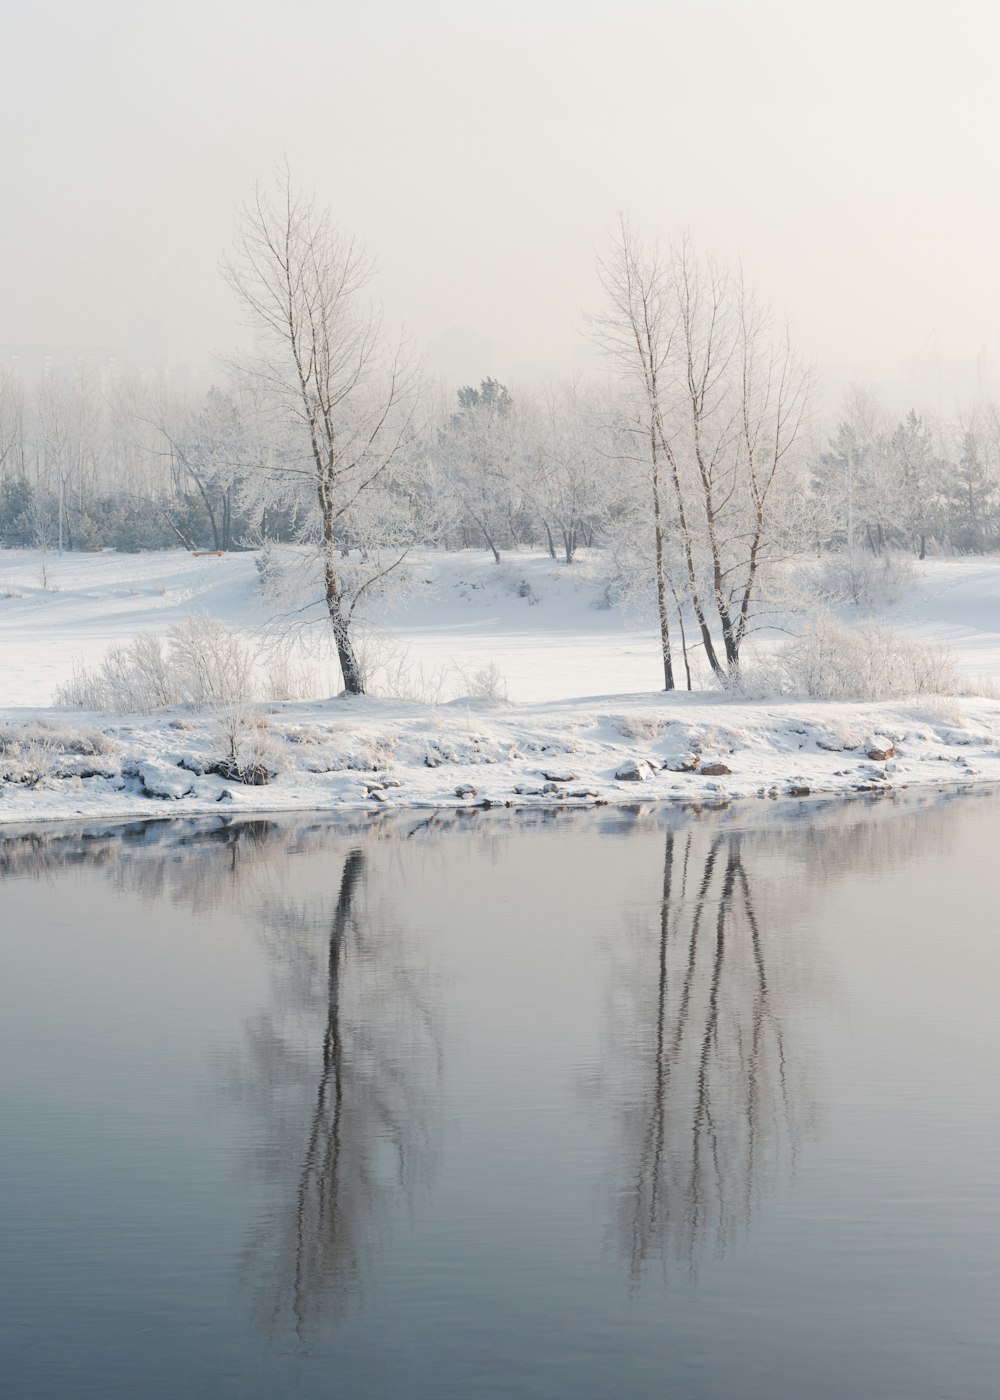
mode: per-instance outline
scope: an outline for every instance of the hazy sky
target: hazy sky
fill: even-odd
[[[901,361],[967,359],[1000,350],[998,137],[1000,12],[987,2],[748,0],[505,0],[505,4],[412,0],[0,0],[4,182],[0,226],[0,344],[127,344],[137,322],[158,322],[170,358],[200,362],[232,345],[237,323],[230,293],[217,273],[237,204],[286,154],[293,170],[378,257],[376,289],[390,319],[404,322],[435,363],[464,378],[497,371],[516,377],[559,370],[590,356],[578,327],[597,301],[592,255],[620,206],[650,235],[689,227],[700,248],[741,258],[753,283],[791,321],[797,342],[833,378],[898,377]]]

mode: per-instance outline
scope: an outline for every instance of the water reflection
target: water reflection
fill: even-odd
[[[246,1023],[242,1044],[219,1056],[217,1079],[227,1104],[252,1114],[247,1167],[264,1191],[267,1205],[238,1266],[240,1290],[249,1299],[257,1324],[275,1335],[292,1330],[302,1339],[362,1288],[400,1212],[428,1182],[436,1154],[443,1050],[434,977],[398,909],[407,884],[398,864],[411,836],[425,831],[422,822],[362,818],[339,822],[223,821],[211,824],[157,822],[79,836],[51,830],[17,841],[0,839],[0,871],[41,878],[78,863],[101,871],[123,898],[176,905],[192,915],[225,917],[251,929],[266,955],[270,986],[263,1005]],[[452,824],[436,820],[425,830],[436,839]]]
[[[719,1257],[747,1235],[757,1208],[789,1181],[802,1145],[817,1131],[820,1117],[809,1075],[808,1015],[836,995],[809,936],[799,936],[812,902],[826,897],[837,880],[882,874],[946,850],[953,830],[946,817],[957,793],[935,793],[888,804],[810,804],[789,808],[787,821],[777,828],[744,808],[734,823],[729,812],[701,810],[668,822],[663,835],[660,892],[655,923],[641,923],[624,943],[617,935],[608,951],[619,969],[608,1004],[606,1065],[600,1079],[599,1101],[610,1105],[621,1130],[613,1174],[612,1234],[636,1289],[655,1263],[668,1272],[671,1260],[694,1274],[707,1257]],[[637,812],[636,831],[655,818]]]
[[[256,1144],[256,1165],[273,1189],[272,1209],[244,1259],[244,1277],[250,1282],[260,1315],[280,1331],[287,1321],[303,1339],[312,1324],[341,1307],[360,1288],[398,1209],[427,1181],[435,1153],[437,1118],[434,1089],[441,1072],[442,1048],[427,971],[408,947],[406,932],[375,891],[385,880],[385,847],[353,845],[342,855],[333,897],[321,888],[295,897],[273,892],[255,907],[275,977],[270,1005],[248,1024],[245,1046],[230,1065],[229,1086],[256,1109],[262,1129]]]
[[[639,1282],[652,1258],[670,1256],[694,1266],[705,1251],[720,1253],[745,1232],[763,1187],[793,1155],[808,1112],[803,1099],[799,1065],[789,1066],[783,1021],[785,985],[770,965],[769,929],[754,896],[752,856],[744,832],[690,826],[664,834],[661,898],[656,929],[638,931],[616,1016],[626,1022],[611,1029],[617,1040],[625,1143],[615,1228],[634,1283]]]
[[[840,878],[879,874],[946,852],[955,834],[950,796],[927,794],[900,802],[798,803],[778,814],[764,803],[728,810],[605,809],[601,812],[381,814],[343,821],[290,819],[180,823],[0,836],[0,874],[46,880],[75,865],[96,872],[123,896],[203,915],[214,911],[238,928],[249,927],[265,953],[267,988],[218,1070],[228,1104],[252,1126],[239,1140],[262,1201],[238,1268],[259,1325],[306,1340],[375,1279],[401,1215],[431,1183],[445,1121],[469,1112],[470,1099],[452,1098],[444,1071],[449,1017],[463,1018],[436,958],[461,962],[481,1004],[498,995],[467,948],[460,914],[435,942],[427,933],[434,918],[448,922],[454,873],[478,859],[477,881],[493,870],[495,909],[486,894],[474,917],[484,945],[504,949],[510,923],[537,924],[542,955],[547,941],[588,961],[609,926],[596,981],[609,989],[604,1040],[585,1021],[589,1003],[552,998],[531,1014],[563,1027],[587,1060],[600,1062],[601,1137],[614,1173],[610,1219],[615,1247],[636,1290],[657,1264],[676,1277],[743,1240],[764,1203],[774,1198],[816,1127],[818,1088],[810,1079],[809,1017],[834,995],[802,923],[810,901],[824,898]],[[523,1097],[555,1073],[543,1056],[497,1065],[505,1046],[471,1035],[477,1091],[523,1075]],[[537,1143],[539,1155],[564,1153],[566,1181],[592,1169],[592,1142],[577,1125],[570,1068],[557,1083],[550,1101],[574,1101],[566,1138]],[[524,943],[516,978],[546,975]],[[584,927],[594,942],[573,944],[559,928]],[[573,852],[550,864],[564,832],[574,837]],[[511,1015],[511,1038],[528,1030]],[[519,1148],[516,1113],[508,1135]]]

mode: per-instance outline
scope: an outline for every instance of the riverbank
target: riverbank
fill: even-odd
[[[86,818],[111,819],[232,812],[345,810],[384,807],[523,806],[650,802],[719,802],[751,797],[799,797],[1000,781],[1000,700],[928,697],[901,704],[732,700],[694,693],[595,697],[522,706],[473,699],[426,707],[365,698],[263,705],[243,718],[234,753],[232,721],[177,711],[124,720],[50,709],[4,726],[6,781],[0,781],[0,823]]]
[[[499,569],[480,552],[417,552],[408,563],[412,583],[407,599],[384,618],[366,657],[375,691],[420,699],[365,698],[257,703],[240,716],[165,710],[144,718],[53,708],[53,696],[80,665],[94,666],[111,645],[130,643],[140,631],[159,635],[198,612],[218,619],[263,650],[269,633],[253,555],[201,559],[183,553],[40,556],[37,551],[0,551],[0,823],[243,812],[607,803],[728,801],[746,797],[865,792],[1000,781],[1000,701],[977,696],[995,694],[1000,670],[1000,559],[927,560],[908,595],[880,619],[914,639],[947,644],[963,696],[874,703],[742,699],[722,694],[696,673],[694,691],[662,692],[655,628],[608,605],[604,558],[586,553],[570,569],[536,553],[511,554]],[[334,694],[339,673],[313,654],[305,694]]]

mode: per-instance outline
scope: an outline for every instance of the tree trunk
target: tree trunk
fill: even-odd
[[[710,630],[700,597],[691,534],[687,518],[684,496],[676,461],[669,447],[662,423],[657,419],[658,438],[668,458],[678,511],[678,519],[683,540],[692,606],[698,623],[706,656],[713,671],[721,680],[726,675],[718,660]]]
[[[329,560],[325,571],[326,591],[326,603],[343,677],[345,691],[352,695],[360,695],[365,693],[361,669],[349,633],[348,622],[344,616],[335,573]]]
[[[493,555],[495,564],[501,564],[501,556],[498,548],[485,526],[481,524],[480,527],[484,538]]]
[[[653,465],[653,475],[652,479],[654,514],[655,558],[657,595],[660,626],[661,649],[665,684],[665,690],[671,691],[675,688],[670,641],[667,596],[665,545],[660,492],[659,467],[656,452],[655,431],[652,435]]]
[[[365,694],[361,669],[349,633],[349,618],[344,614],[335,557],[335,516],[327,478],[328,474],[325,470],[318,481],[318,497],[321,515],[324,550],[324,599],[330,620],[346,693],[354,695]]]
[[[687,691],[692,691],[692,682],[688,651],[686,644],[686,636],[681,605],[675,590],[672,590],[674,594],[682,645],[682,657],[685,669]]]

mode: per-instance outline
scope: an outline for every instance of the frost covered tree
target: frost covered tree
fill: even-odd
[[[262,416],[253,394],[213,386],[198,400],[169,393],[165,385],[156,385],[134,410],[156,433],[160,445],[152,450],[165,465],[170,489],[159,506],[170,528],[187,549],[196,549],[202,543],[222,552],[264,539],[279,540],[292,537],[287,513],[278,509],[253,511],[252,521],[243,514],[243,507],[258,500],[257,480],[269,459],[270,443],[261,434]]]
[[[898,522],[908,544],[922,561],[926,557],[929,539],[940,531],[942,519],[942,500],[946,466],[936,450],[928,422],[912,408],[904,419],[896,428],[890,441],[889,450],[898,502]]]
[[[27,471],[24,397],[22,387],[14,375],[5,369],[0,369],[0,546],[25,545],[32,541],[32,526],[33,494]]]
[[[356,241],[333,224],[328,213],[294,187],[287,168],[279,173],[273,194],[259,187],[240,213],[234,247],[225,265],[227,277],[256,335],[258,354],[239,366],[263,400],[282,447],[255,474],[259,501],[308,502],[305,533],[318,548],[323,602],[348,694],[364,693],[364,678],[351,635],[360,602],[380,587],[405,556],[392,510],[382,498],[395,468],[401,467],[411,433],[416,390],[415,372],[405,343],[387,346],[380,315],[364,296],[372,265]],[[386,543],[396,546],[385,558]]]
[[[606,299],[605,313],[594,321],[595,338],[621,371],[631,389],[636,409],[628,416],[638,443],[632,459],[640,463],[648,480],[653,532],[655,583],[665,690],[674,689],[668,586],[667,536],[670,516],[668,473],[675,467],[664,452],[664,424],[677,319],[671,304],[668,271],[657,247],[648,249],[624,217],[620,217],[617,231],[606,253],[598,259],[597,271]],[[678,490],[682,529],[689,544],[682,496]],[[703,627],[708,653],[713,656],[711,635]]]
[[[493,554],[494,563],[501,564],[501,547],[517,543],[525,501],[525,452],[521,431],[521,418],[507,386],[488,376],[477,387],[465,386],[457,391],[458,407],[439,428],[436,454],[465,531],[470,536],[478,535]]]
[[[811,376],[794,352],[786,327],[774,333],[770,314],[743,281],[715,263],[699,259],[686,238],[674,249],[673,280],[679,312],[681,355],[679,402],[672,424],[671,454],[681,459],[680,481],[691,482],[695,517],[711,582],[711,596],[721,629],[727,668],[735,670],[753,618],[753,607],[766,570],[802,544],[795,537],[795,454],[805,423]]]
[[[815,488],[828,504],[833,530],[833,542],[842,545],[851,565],[858,548],[881,552],[887,542],[887,526],[895,516],[888,464],[891,431],[888,417],[875,391],[870,386],[854,385],[845,394],[836,426],[828,451],[822,454],[815,475]]]
[[[903,420],[893,424],[873,387],[853,386],[845,395],[828,451],[821,454],[814,472],[814,491],[828,518],[828,544],[843,551],[849,574],[866,571],[865,556],[882,556],[892,550],[908,549],[923,559],[932,540],[946,537],[951,531],[948,502],[949,478],[954,472],[942,452],[928,417],[911,408]]]
[[[1000,531],[1000,413],[994,403],[977,403],[961,413],[955,426],[954,463],[948,474],[946,493],[950,539],[954,546],[963,551],[978,552],[995,548]]]
[[[566,564],[573,564],[580,543],[592,543],[606,516],[609,502],[608,459],[602,448],[604,417],[595,398],[579,380],[548,386],[537,403],[530,405],[525,434],[532,468],[528,473],[527,490],[533,513],[542,528],[550,558],[557,558],[556,537]]]
[[[634,439],[643,441],[654,539],[656,586],[666,687],[673,688],[668,616],[671,580],[680,577],[711,669],[722,679],[737,668],[765,574],[795,543],[789,509],[796,499],[794,462],[805,421],[810,381],[785,332],[774,333],[769,314],[742,281],[719,264],[699,258],[686,237],[665,253],[644,244],[624,217],[597,269],[605,294],[605,311],[594,323],[597,339],[631,383],[639,408]]]

